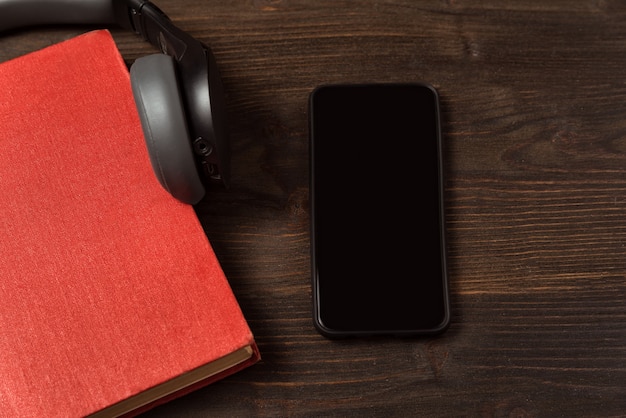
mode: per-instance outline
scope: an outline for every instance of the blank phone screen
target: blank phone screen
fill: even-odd
[[[321,332],[330,336],[384,334],[413,334],[442,332],[447,325],[449,318],[443,222],[442,175],[442,156],[437,92],[431,86],[420,84],[378,84],[374,85],[337,85],[320,87],[311,94],[310,109],[310,125],[312,236],[312,267],[315,323]]]

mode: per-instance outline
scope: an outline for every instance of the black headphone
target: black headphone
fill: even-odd
[[[162,186],[176,198],[186,203],[195,204],[203,198],[207,182],[217,182],[228,186],[230,169],[230,152],[226,126],[226,118],[223,88],[214,56],[208,47],[175,26],[161,10],[147,0],[0,0],[0,31],[41,24],[115,24],[135,32],[164,53],[137,58],[130,69],[131,84],[150,158],[155,174]]]

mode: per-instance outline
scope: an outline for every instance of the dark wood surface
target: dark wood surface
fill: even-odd
[[[567,416],[626,416],[626,3],[622,0],[537,1],[299,0],[160,0],[157,4],[183,29],[213,47],[226,87],[233,155],[233,183],[230,191],[214,190],[196,208],[259,344],[263,359],[256,366],[147,413],[146,417],[261,416]],[[307,98],[320,83],[425,81],[434,85],[441,95],[445,148],[445,195],[453,321],[447,333],[438,338],[331,341],[319,335],[312,326],[309,241]],[[1,61],[76,35],[89,28],[48,27],[11,33],[0,38]],[[132,33],[110,28],[127,62],[155,50]],[[372,168],[378,163],[373,149]]]

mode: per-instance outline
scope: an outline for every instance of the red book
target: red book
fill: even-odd
[[[0,68],[0,417],[61,417],[133,415],[243,369],[259,360],[259,353],[250,330],[193,208],[174,199],[162,188],[153,174],[132,96],[128,71],[108,31],[95,31],[1,64]]]

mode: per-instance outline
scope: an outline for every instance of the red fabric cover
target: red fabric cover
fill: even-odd
[[[85,416],[253,342],[252,335],[192,207],[179,202],[166,193],[153,175],[131,93],[128,71],[108,31],[95,31],[10,61],[0,64],[0,309],[0,417]],[[256,355],[246,366],[259,359]]]

